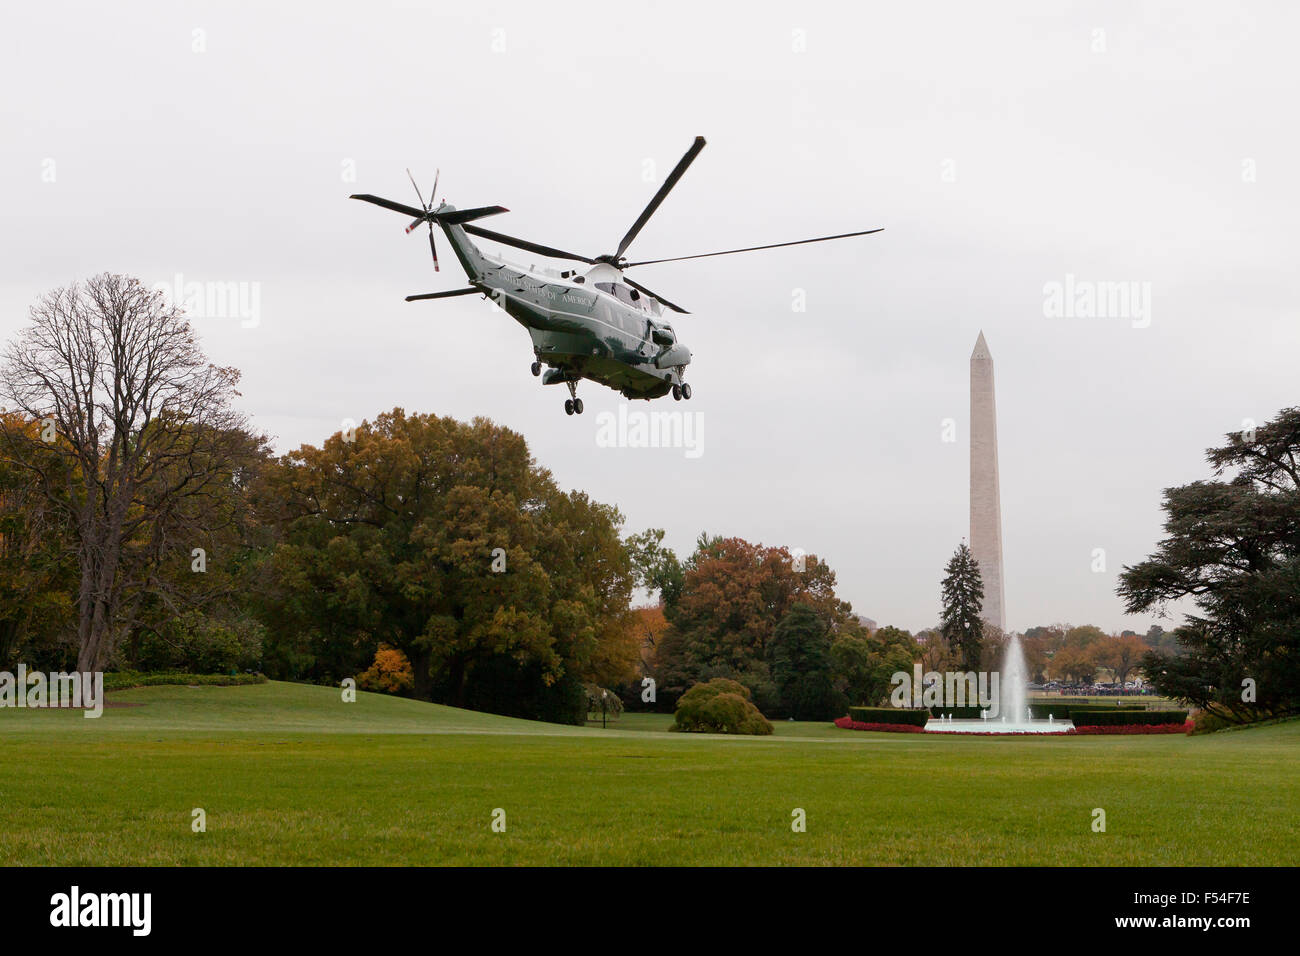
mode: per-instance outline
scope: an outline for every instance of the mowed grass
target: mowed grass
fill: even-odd
[[[368,694],[344,705],[335,689],[273,683],[248,687],[157,687],[110,693],[111,707],[96,721],[76,711],[0,710],[0,865],[378,864],[793,865],[805,864],[1290,865],[1300,861],[1300,722],[1204,737],[965,738],[842,731],[827,725],[778,722],[774,737],[740,739],[667,733],[663,715],[626,715],[606,730],[547,725]],[[192,809],[206,810],[207,832],[191,832]],[[807,832],[791,832],[793,809],[806,811]],[[1092,832],[1094,807],[1106,812],[1106,833]],[[496,808],[505,810],[506,832],[490,829]]]

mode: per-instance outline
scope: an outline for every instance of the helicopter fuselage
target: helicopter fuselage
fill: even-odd
[[[477,247],[460,225],[442,222],[441,226],[471,284],[528,330],[537,361],[549,367],[542,378],[546,385],[589,379],[620,392],[626,397],[650,399],[662,396],[683,382],[684,371],[691,360],[691,351],[679,342],[658,301],[625,284],[617,267],[600,262],[585,273],[528,270],[487,254]],[[454,212],[453,206],[443,204],[435,212]]]

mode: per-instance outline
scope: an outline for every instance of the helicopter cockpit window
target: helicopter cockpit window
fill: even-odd
[[[616,295],[615,290],[615,284],[608,282],[598,282],[593,284],[597,290],[605,292],[611,295]]]

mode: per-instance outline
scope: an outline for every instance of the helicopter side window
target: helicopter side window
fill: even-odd
[[[646,303],[642,299],[640,293],[636,290],[620,284],[615,284],[613,290],[616,297],[620,302],[640,309],[644,311],[646,307]]]

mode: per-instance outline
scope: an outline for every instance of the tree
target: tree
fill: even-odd
[[[941,631],[958,658],[962,671],[973,671],[979,668],[984,627],[982,616],[983,587],[977,560],[967,545],[963,541],[945,567],[945,576],[942,583],[942,616]]]
[[[1190,597],[1197,609],[1175,633],[1183,655],[1155,649],[1143,657],[1143,671],[1158,690],[1233,721],[1248,720],[1260,713],[1290,713],[1300,710],[1300,408],[1288,408],[1253,432],[1229,433],[1224,445],[1206,451],[1215,477],[1164,491],[1165,537],[1148,560],[1122,570],[1117,590],[1130,614],[1165,609],[1171,602]]]
[[[1030,680],[1037,682],[1044,682],[1049,660],[1048,649],[1048,636],[1040,632],[1030,636],[1027,631],[1020,641]]]
[[[42,423],[35,433],[11,429],[1,431],[8,456],[29,470],[49,506],[62,512],[74,543],[78,567],[77,610],[78,670],[99,670],[112,653],[118,634],[124,585],[142,570],[124,559],[124,546],[134,539],[168,541],[166,526],[182,500],[202,498],[231,477],[233,460],[243,446],[244,418],[231,408],[239,373],[209,364],[182,312],[132,277],[105,274],[47,293],[31,308],[30,323],[7,348],[0,360],[0,399],[29,421]],[[34,442],[46,442],[49,454],[38,454]],[[138,557],[145,562],[158,556],[147,549]]]
[[[1091,625],[1085,625],[1069,628],[1066,632],[1063,639],[1063,646],[1077,650],[1084,650],[1106,641],[1108,637],[1101,628]]]
[[[636,677],[655,674],[659,643],[664,639],[669,627],[661,604],[638,607],[633,609],[633,630],[636,634],[639,651],[639,665]]]
[[[847,703],[871,706],[879,703],[890,693],[892,676],[900,671],[911,674],[914,662],[921,656],[921,647],[909,632],[892,626],[881,627],[871,634],[860,626],[849,625],[838,629],[831,649],[832,671],[836,679],[836,687],[847,699]]]
[[[363,690],[399,695],[409,691],[413,686],[413,678],[410,663],[401,652],[385,644],[381,644],[370,667],[356,678],[358,686]]]
[[[925,672],[943,672],[958,669],[957,658],[953,648],[938,626],[919,631],[915,637],[920,653],[920,659]]]
[[[1055,653],[1050,662],[1050,669],[1053,677],[1062,678],[1068,681],[1083,683],[1091,683],[1096,674],[1097,666],[1093,651],[1089,648],[1084,648],[1067,646],[1062,648]]]
[[[1121,684],[1125,683],[1129,675],[1136,670],[1141,659],[1147,650],[1145,642],[1137,634],[1130,634],[1120,638],[1115,642],[1111,665],[1116,680]]]
[[[50,456],[50,460],[41,464],[28,463],[26,467],[6,454],[0,456],[0,670],[10,670],[19,661],[48,670],[64,671],[75,657],[75,644],[69,653],[64,639],[76,618],[70,595],[75,589],[76,565],[64,544],[67,537],[66,514],[50,505],[35,478],[43,469],[53,473],[59,463],[45,444],[33,440],[39,426],[16,415],[0,412],[0,430],[29,433],[16,440],[0,439],[0,449],[15,448],[37,455]]]
[[[777,623],[797,603],[807,603],[829,620],[840,624],[852,609],[835,595],[835,575],[827,564],[811,554],[797,562],[785,547],[767,547],[740,539],[701,535],[684,571],[681,590],[675,601],[664,604],[671,631],[658,645],[656,678],[663,689],[677,689],[713,677],[732,677],[750,688],[760,709],[781,706],[769,670],[767,647]]]
[[[662,529],[652,528],[638,534],[629,536],[627,546],[634,570],[636,586],[645,590],[662,603],[675,603],[680,595],[683,584],[684,572],[682,566],[675,553],[662,544],[665,533]]]
[[[767,646],[769,670],[780,700],[780,709],[775,715],[801,720],[831,720],[846,713],[847,700],[834,687],[831,658],[832,622],[807,604],[797,603],[780,619]]]
[[[1119,656],[1118,638],[1111,636],[1103,635],[1101,639],[1089,644],[1084,650],[1088,653],[1098,669],[1110,670],[1113,680],[1115,672],[1119,665]]]
[[[469,423],[395,409],[359,426],[352,435],[334,434],[319,448],[304,445],[281,460],[271,491],[287,503],[285,538],[271,560],[271,600],[266,603],[274,632],[276,666],[315,679],[337,680],[365,667],[382,641],[402,652],[410,662],[416,697],[510,714],[581,722],[586,712],[582,682],[607,668],[622,669],[629,640],[632,566],[618,533],[621,514],[579,492],[564,493],[532,458],[522,437],[483,418]]]

